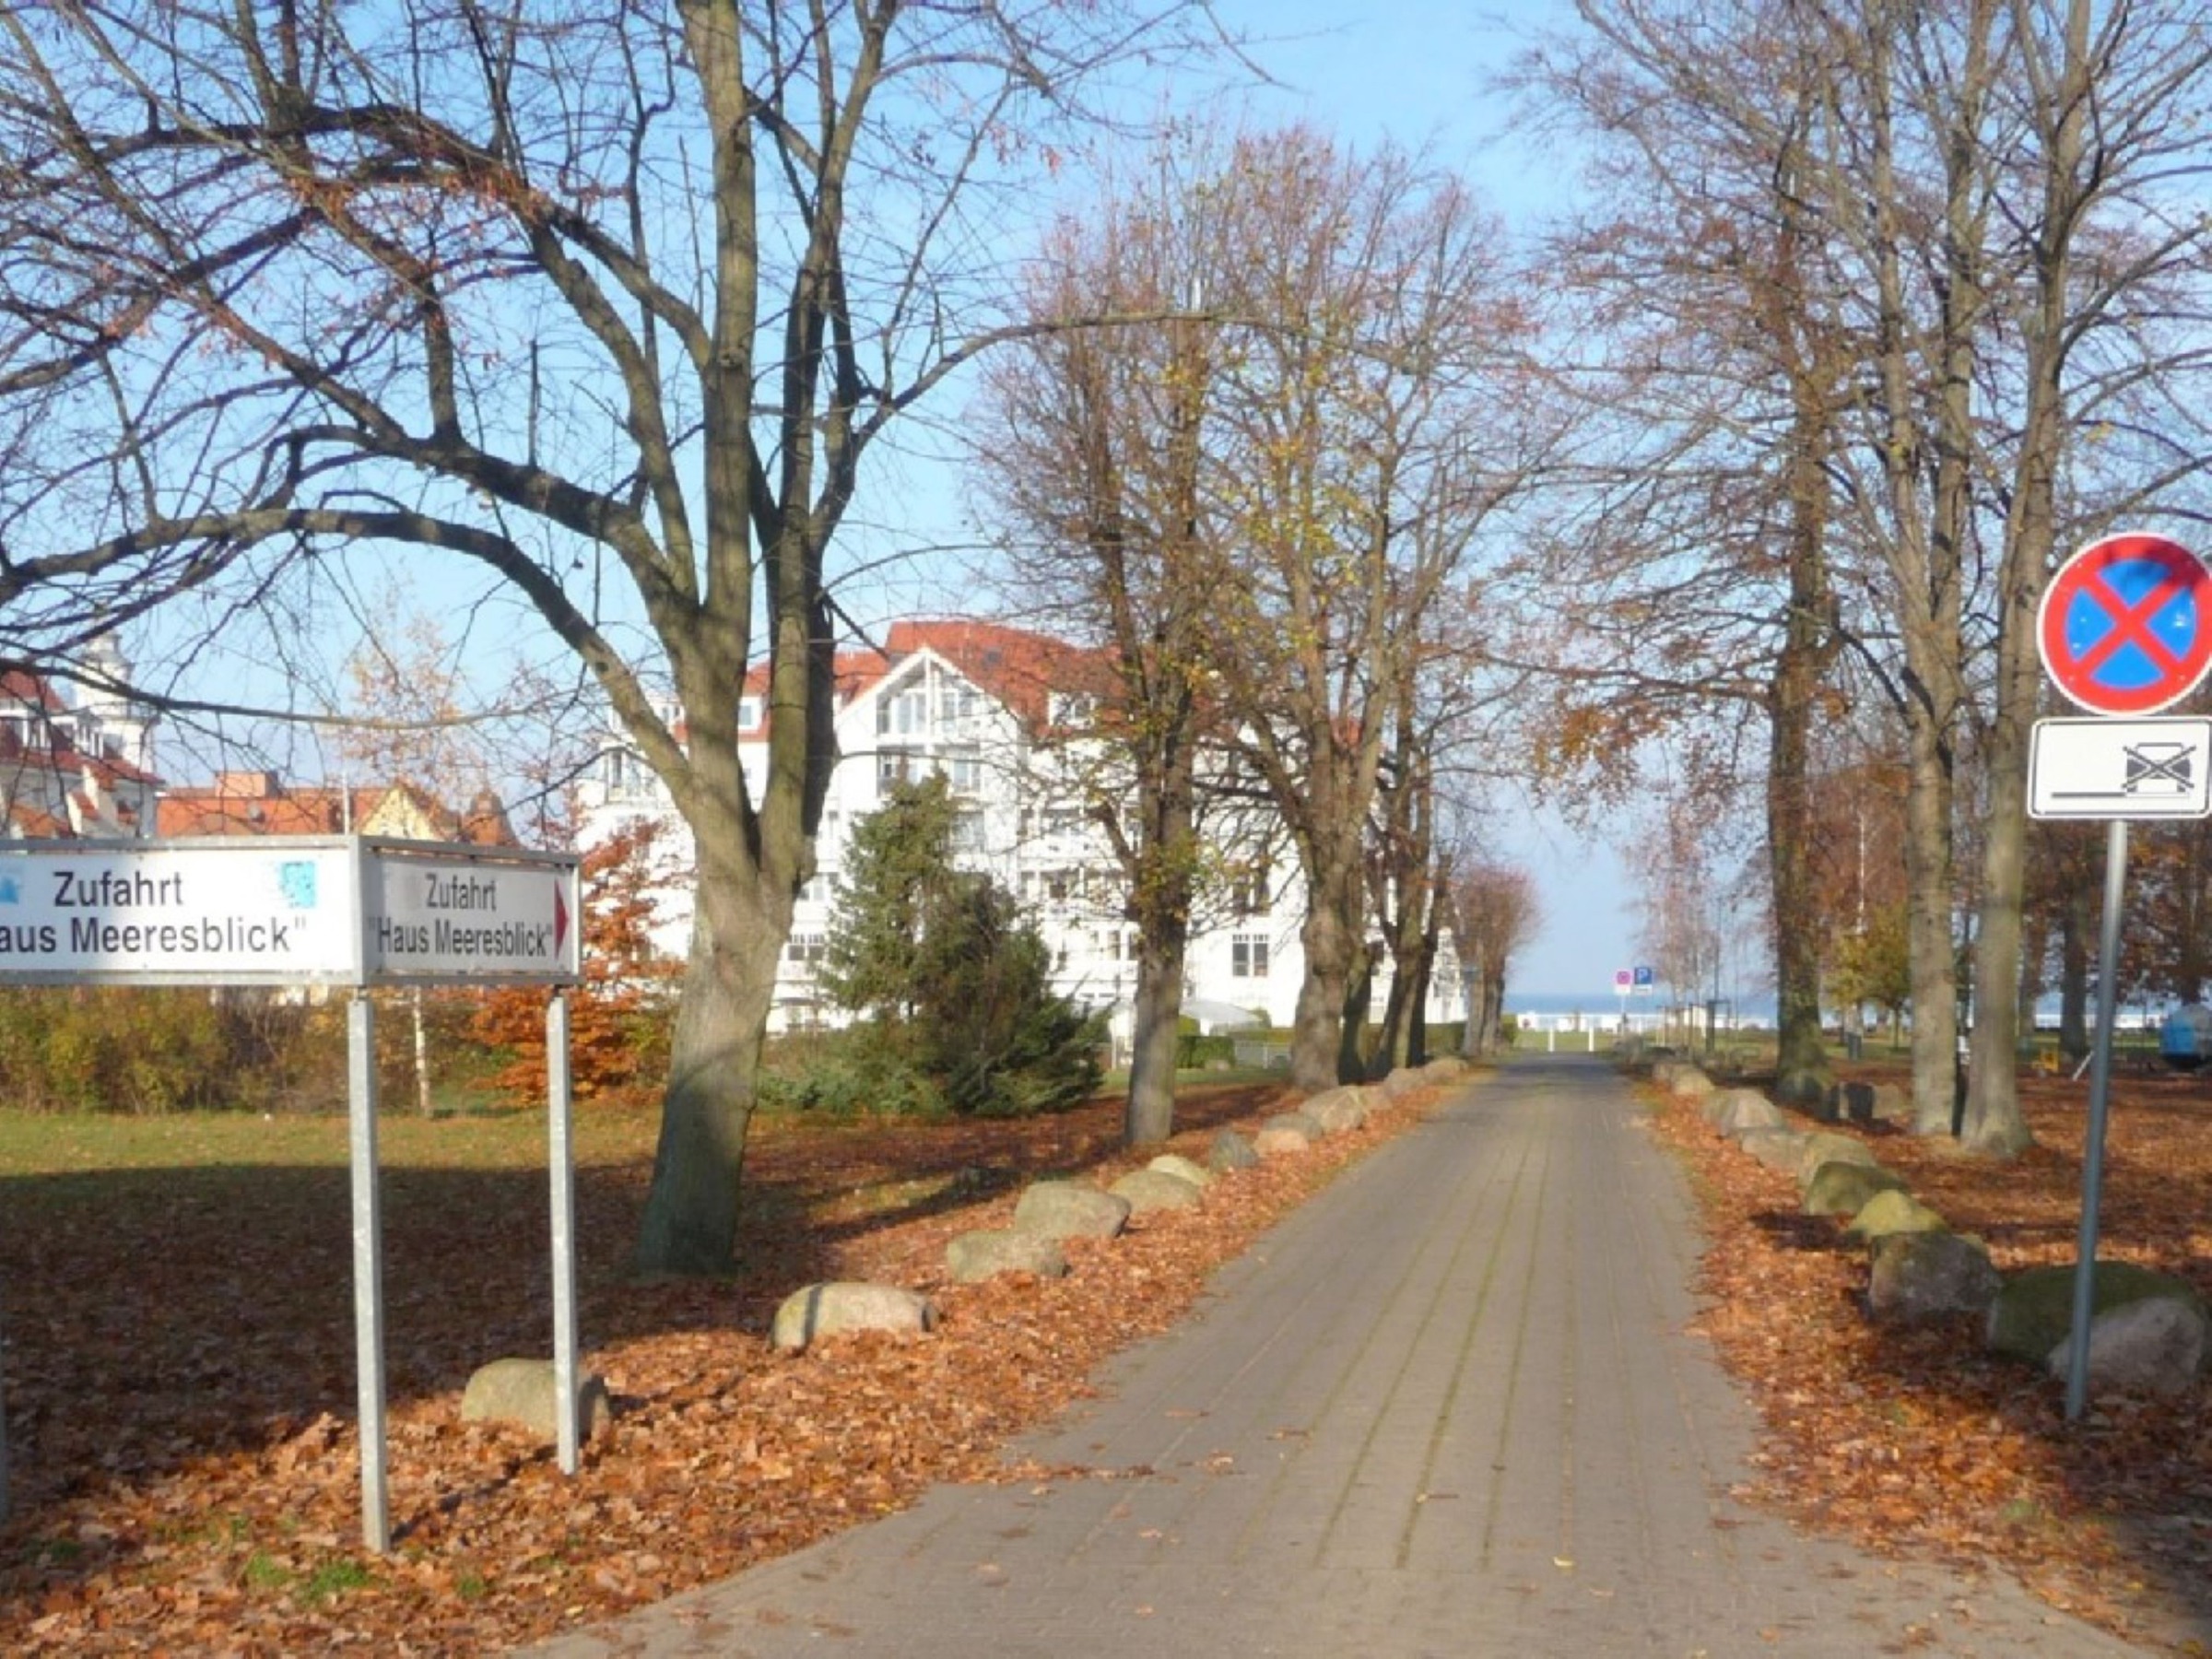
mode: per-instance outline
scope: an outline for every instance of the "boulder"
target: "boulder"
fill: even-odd
[[[1706,1073],[1695,1065],[1685,1063],[1675,1066],[1666,1087],[1672,1097],[1680,1100],[1700,1101],[1714,1091],[1714,1085]]]
[[[1817,1132],[1806,1136],[1797,1171],[1801,1189],[1806,1186],[1821,1165],[1831,1162],[1853,1162],[1873,1167],[1878,1160],[1864,1142],[1853,1136],[1829,1132]]]
[[[1323,1132],[1319,1124],[1301,1110],[1272,1115],[1263,1123],[1262,1129],[1285,1129],[1304,1135],[1309,1142],[1321,1139]]]
[[[2004,1281],[1979,1241],[1949,1231],[1896,1232],[1873,1241],[1867,1299],[1870,1312],[1878,1318],[1913,1320],[1984,1312],[1997,1297]]]
[[[1839,1160],[1819,1165],[1806,1185],[1802,1206],[1806,1215],[1835,1215],[1853,1217],[1878,1193],[1903,1191],[1907,1185],[1902,1177],[1871,1163]]]
[[[1109,1193],[1127,1200],[1132,1215],[1197,1207],[1203,1195],[1201,1185],[1180,1176],[1148,1169],[1130,1172],[1112,1182]]]
[[[1900,1189],[1877,1192],[1854,1215],[1845,1231],[1870,1242],[1894,1234],[1944,1230],[1947,1225],[1940,1214],[1912,1196],[1909,1193]]]
[[[1395,1101],[1426,1086],[1428,1081],[1418,1070],[1400,1066],[1390,1071],[1377,1086],[1385,1100]]]
[[[2093,1317],[2089,1327],[2087,1377],[2091,1392],[2145,1392],[2171,1394],[2186,1391],[2204,1364],[2207,1319],[2202,1307],[2179,1298],[2155,1295],[2121,1305]],[[2072,1345],[2071,1335],[2050,1353],[2048,1366],[2051,1376],[2063,1381],[2070,1377]]]
[[[1131,1212],[1130,1200],[1086,1183],[1070,1181],[1037,1182],[1025,1190],[1016,1206],[1014,1228],[1054,1239],[1077,1237],[1112,1238],[1122,1231]]]
[[[1042,1234],[1012,1229],[975,1230],[953,1238],[947,1249],[947,1274],[956,1284],[974,1284],[1006,1272],[1027,1272],[1041,1277],[1061,1277],[1069,1272],[1069,1265],[1059,1241]]]
[[[1260,1154],[1250,1141],[1235,1130],[1225,1127],[1218,1132],[1209,1148],[1207,1164],[1216,1173],[1255,1167],[1261,1160]]]
[[[1787,1121],[1781,1109],[1756,1089],[1737,1088],[1717,1092],[1713,1099],[1728,1102],[1711,1114],[1711,1120],[1718,1132],[1725,1135],[1737,1136],[1755,1130],[1770,1130],[1787,1127]]]
[[[1214,1177],[1206,1168],[1189,1158],[1179,1154],[1168,1153],[1154,1157],[1147,1165],[1148,1169],[1180,1177],[1201,1188],[1210,1185]]]
[[[547,1443],[558,1442],[557,1392],[553,1360],[506,1357],[481,1367],[469,1377],[459,1412],[463,1422],[492,1422],[522,1428]],[[612,1423],[611,1405],[604,1378],[593,1373],[581,1378],[578,1390],[582,1407],[580,1422],[582,1438],[587,1440],[605,1431]]]
[[[1738,1146],[1764,1167],[1795,1176],[1807,1137],[1804,1133],[1786,1128],[1751,1130],[1738,1138]]]
[[[1911,1094],[1907,1088],[1893,1083],[1873,1085],[1870,1111],[1873,1122],[1898,1124],[1910,1124],[1913,1115]]]
[[[1675,1076],[1681,1069],[1680,1063],[1669,1058],[1659,1058],[1653,1062],[1650,1073],[1653,1082],[1664,1089],[1671,1089]]]
[[[853,1281],[812,1283],[790,1294],[780,1306],[771,1327],[771,1343],[779,1349],[798,1351],[820,1337],[862,1331],[924,1333],[935,1326],[935,1309],[926,1297],[900,1287]]]
[[[1717,1124],[1718,1119],[1733,1101],[1738,1091],[1736,1086],[1717,1088],[1700,1101],[1698,1107],[1700,1117],[1710,1124]],[[1741,1091],[1747,1094],[1758,1092],[1747,1088]]]
[[[1421,1070],[1423,1076],[1430,1084],[1446,1085],[1458,1081],[1465,1073],[1467,1068],[1465,1061],[1455,1056],[1442,1056],[1428,1061]]]
[[[1272,1121],[1258,1132],[1253,1140],[1254,1149],[1262,1159],[1303,1152],[1312,1147],[1314,1136],[1300,1127],[1278,1121]]]
[[[2053,1350],[2070,1337],[2075,1265],[2065,1264],[2027,1270],[2007,1278],[1989,1311],[1985,1339],[1990,1349],[2044,1363]],[[2092,1319],[2132,1302],[2159,1296],[2183,1301],[2202,1318],[2204,1306],[2194,1288],[2186,1282],[2124,1261],[2099,1261],[2092,1273]]]
[[[1364,1092],[1355,1086],[1341,1086],[1309,1098],[1299,1109],[1301,1114],[1312,1119],[1324,1134],[1339,1134],[1359,1126],[1365,1121],[1369,1109]]]

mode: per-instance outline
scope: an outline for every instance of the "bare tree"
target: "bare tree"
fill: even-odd
[[[1172,1133],[1174,1077],[1186,950],[1209,877],[1208,790],[1200,761],[1210,741],[1218,754],[1218,700],[1207,688],[1215,576],[1221,567],[1209,499],[1212,462],[1205,434],[1216,390],[1215,325],[1200,312],[1208,288],[1221,287],[1218,252],[1202,208],[1206,181],[1184,186],[1164,176],[1159,185],[1117,192],[1080,221],[1065,222],[1051,240],[1028,309],[1042,331],[994,363],[975,454],[1015,532],[1003,586],[1018,590],[1024,614],[1044,613],[1079,639],[1100,641],[1104,667],[1088,715],[1059,731],[1062,770],[1106,835],[1126,884],[1126,915],[1137,931],[1137,966],[1124,1139],[1133,1146],[1160,1141]],[[1052,323],[1087,318],[1095,325],[1051,328]]]
[[[1388,149],[1362,160],[1304,130],[1246,141],[1210,207],[1236,253],[1234,282],[1215,307],[1240,324],[1224,366],[1223,532],[1236,569],[1214,588],[1214,671],[1242,755],[1299,855],[1308,900],[1291,1065],[1298,1087],[1317,1090],[1361,1070],[1347,1002],[1367,982],[1366,835],[1397,707],[1413,697],[1431,664],[1430,619],[1454,597],[1487,518],[1527,487],[1545,441],[1516,355],[1526,320],[1512,299],[1496,232],[1458,182],[1425,173],[1411,157]]]
[[[581,662],[690,828],[697,866],[696,931],[638,1261],[648,1270],[713,1272],[730,1265],[742,1152],[775,972],[833,763],[830,550],[860,488],[862,458],[899,417],[1003,327],[1004,288],[989,266],[1004,214],[1067,154],[1065,134],[1097,115],[1121,71],[1147,74],[1219,40],[1201,1],[803,0],[799,5],[429,0],[376,9],[335,3],[215,10],[120,0],[0,14],[0,606],[15,623],[135,613],[167,594],[227,582],[237,605],[351,538],[474,563]],[[741,776],[735,745],[739,694],[756,664],[765,671],[771,754],[761,777]],[[680,724],[653,688],[673,686]]]
[[[1542,921],[1533,885],[1526,872],[1469,853],[1448,877],[1446,908],[1461,967],[1470,994],[1462,1051],[1470,1057],[1492,1052],[1500,1041],[1502,1006],[1512,957],[1534,937]]]

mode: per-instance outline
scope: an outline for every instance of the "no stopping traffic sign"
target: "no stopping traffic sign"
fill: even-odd
[[[2047,587],[2039,610],[2037,641],[2043,665],[2054,685],[2070,700],[2093,714],[2151,714],[2177,701],[2198,684],[2212,662],[2212,573],[2194,552],[2160,535],[2131,533],[2107,536],[2082,548],[2063,565]]]

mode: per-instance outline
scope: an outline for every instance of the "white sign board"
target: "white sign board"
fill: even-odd
[[[194,984],[575,982],[581,976],[575,857],[371,838],[236,838],[122,843],[64,841],[0,843],[0,981]]]
[[[368,978],[373,982],[574,980],[579,976],[573,866],[489,860],[386,847],[371,861],[363,922]]]
[[[2201,818],[2212,815],[2212,717],[2042,719],[2032,727],[2029,781],[2030,816],[2041,819],[2113,819]]]
[[[290,845],[265,840],[213,844],[156,843],[135,846],[78,842],[21,843],[0,848],[0,978],[115,981],[143,978],[203,983],[351,982],[359,973],[352,855],[341,842]]]

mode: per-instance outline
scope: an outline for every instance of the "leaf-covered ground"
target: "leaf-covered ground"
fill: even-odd
[[[1712,1301],[1701,1322],[1726,1364],[1751,1385],[1768,1429],[1751,1496],[1820,1528],[1843,1531],[1875,1550],[1902,1550],[2013,1571],[2051,1602],[2136,1639],[2191,1654],[2212,1647],[2212,1436],[2203,1386],[2176,1399],[2094,1398],[2081,1425],[2064,1422],[2064,1389],[2032,1367],[1983,1353],[1978,1321],[1877,1327],[1865,1313],[1865,1255],[1831,1218],[1799,1216],[1795,1183],[1717,1140],[1690,1107],[1665,1106],[1660,1131],[1691,1159],[1712,1236],[1703,1269]],[[2021,1083],[2038,1144],[2014,1163],[1965,1158],[1951,1144],[1879,1126],[1855,1131],[1958,1230],[1981,1235],[2002,1270],[2076,1260],[2088,1085],[2041,1077]],[[2098,1252],[2184,1276],[2212,1296],[2212,1080],[2139,1073],[2115,1080]]]
[[[931,1480],[1007,1478],[995,1448],[1070,1400],[1110,1350],[1181,1315],[1216,1266],[1342,1166],[1418,1116],[1418,1101],[1301,1158],[1218,1185],[1201,1212],[1161,1218],[1111,1245],[1075,1246],[1076,1273],[1059,1284],[945,1285],[942,1246],[956,1230],[1002,1223],[1031,1175],[1124,1168],[1113,1103],[1027,1124],[830,1127],[764,1123],[751,1143],[744,1275],[724,1285],[636,1284],[622,1270],[651,1164],[652,1121],[595,1112],[579,1125],[582,1324],[589,1363],[611,1383],[617,1421],[571,1481],[526,1437],[458,1422],[459,1388],[480,1362],[547,1348],[543,1122],[524,1117],[383,1124],[394,1552],[360,1551],[344,1124],[320,1120],[0,1120],[0,1283],[17,1516],[0,1535],[0,1652],[482,1653],[708,1581],[909,1501]],[[1983,1356],[1971,1325],[1877,1330],[1860,1309],[1865,1264],[1833,1222],[1797,1217],[1794,1183],[1724,1148],[1684,1109],[1654,1119],[1689,1161],[1711,1230],[1704,1328],[1758,1398],[1769,1427],[1751,1498],[1868,1545],[2013,1570],[2061,1606],[2183,1653],[2212,1628],[2212,1436],[2199,1400],[2099,1402],[2082,1429],[2063,1424],[2060,1391],[2031,1370]],[[2212,1084],[2146,1076],[2122,1082],[2109,1147],[2105,1252],[2184,1273],[2212,1293]],[[2038,1147],[2016,1165],[1977,1163],[1900,1134],[1873,1134],[1880,1158],[2008,1266],[2071,1259],[2078,1213],[2082,1086],[2031,1083]],[[767,1322],[789,1288],[826,1277],[885,1277],[931,1291],[945,1317],[927,1339],[848,1339],[794,1359],[768,1348]],[[1230,1088],[1184,1100],[1178,1148],[1201,1155],[1215,1127],[1277,1109],[1269,1090]]]
[[[1075,1243],[1067,1280],[947,1284],[943,1246],[956,1231],[1006,1223],[1021,1183],[1040,1173],[1120,1172],[1118,1102],[1026,1123],[857,1126],[759,1124],[748,1149],[744,1274],[725,1284],[635,1283],[623,1270],[652,1164],[652,1120],[594,1114],[579,1127],[581,1321],[588,1366],[607,1378],[617,1415],[571,1480],[525,1435],[459,1422],[459,1393],[472,1369],[500,1356],[550,1351],[543,1119],[385,1120],[382,1129],[393,1551],[381,1559],[360,1549],[348,1205],[343,1122],[182,1118],[143,1124],[0,1117],[0,1262],[15,1516],[0,1535],[0,1653],[478,1653],[668,1595],[910,1502],[932,1480],[1007,1478],[995,1449],[1080,1393],[1087,1374],[1114,1347],[1171,1324],[1198,1296],[1211,1269],[1353,1158],[1413,1120],[1418,1103],[1386,1109],[1367,1128],[1217,1183],[1200,1211],[1152,1218],[1112,1243]],[[888,1279],[934,1295],[942,1324],[925,1339],[840,1339],[797,1358],[774,1353],[765,1336],[777,1302],[799,1284],[829,1277]],[[1223,1088],[1185,1095],[1175,1148],[1203,1159],[1215,1129],[1281,1109],[1273,1088]]]

